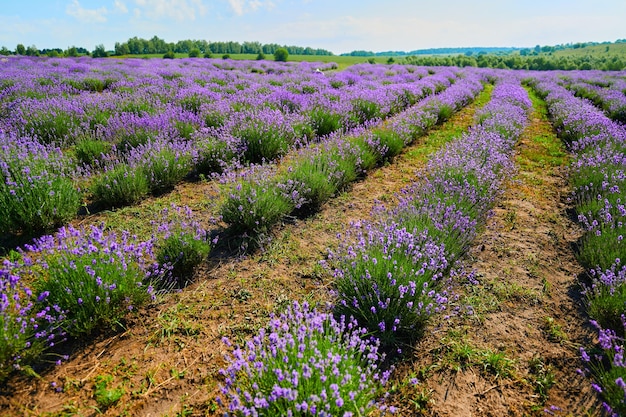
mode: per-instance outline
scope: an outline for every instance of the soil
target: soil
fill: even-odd
[[[580,365],[578,347],[591,343],[592,332],[586,327],[576,284],[578,275],[584,272],[575,259],[572,247],[580,233],[568,216],[566,198],[569,192],[562,165],[524,164],[524,157],[542,152],[533,139],[539,135],[553,135],[551,126],[536,111],[519,145],[518,158],[521,167],[465,261],[474,271],[479,284],[458,286],[460,308],[472,303],[475,314],[462,314],[434,322],[421,341],[407,349],[393,376],[389,402],[400,410],[397,415],[460,416],[520,416],[543,415],[546,407],[558,415],[599,415],[598,404],[589,382],[575,372]],[[237,251],[237,240],[223,240],[219,251],[195,273],[194,282],[185,289],[159,297],[159,301],[130,317],[121,332],[63,346],[63,353],[71,355],[69,361],[41,370],[39,378],[17,375],[0,392],[0,414],[8,416],[110,416],[221,415],[223,411],[214,399],[219,395],[220,371],[229,348],[221,341],[225,335],[237,345],[253,335],[266,323],[269,315],[292,300],[329,301],[328,289],[332,284],[330,275],[318,265],[352,221],[368,218],[373,207],[381,202],[393,207],[395,193],[418,178],[425,159],[419,153],[428,137],[419,140],[392,162],[378,169],[323,206],[319,212],[305,219],[292,219],[273,231],[271,240],[255,253],[243,255]],[[210,181],[181,184],[156,205],[187,204],[207,221],[216,214],[217,185]],[[464,362],[450,356],[461,343],[478,352],[502,352],[507,367],[501,375],[469,354]],[[472,104],[430,134],[432,138],[446,130],[462,130],[471,124],[476,106]],[[149,199],[132,210],[110,215],[131,217],[157,204]],[[111,214],[101,213],[79,219],[83,223],[98,221]],[[418,384],[404,383],[416,376]],[[107,397],[120,399],[107,403]]]

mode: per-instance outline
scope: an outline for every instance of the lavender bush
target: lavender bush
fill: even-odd
[[[594,386],[603,398],[605,409],[613,415],[623,415],[625,408],[623,346],[626,287],[623,259],[626,259],[626,251],[622,242],[624,231],[623,219],[626,212],[623,202],[626,197],[623,190],[624,174],[623,152],[626,135],[624,127],[610,120],[589,102],[576,97],[553,79],[546,77],[532,81],[534,87],[546,100],[551,118],[558,132],[575,156],[570,168],[570,181],[575,189],[572,198],[584,233],[579,243],[578,257],[588,270],[589,279],[582,283],[589,314],[593,319],[591,323],[598,327],[601,352],[592,359],[583,349],[583,356],[595,381]]]
[[[228,196],[220,211],[223,221],[227,223],[235,233],[248,233],[257,234],[266,232],[268,228],[275,224],[282,218],[293,210],[293,202],[284,195],[268,173],[268,169],[258,169],[254,168],[241,179],[235,179],[228,188]]]
[[[36,140],[6,135],[0,132],[0,213],[0,234],[15,233],[38,233],[50,230],[67,222],[75,216],[81,204],[81,196],[70,175],[74,167],[73,161],[64,155],[60,149],[49,145],[42,145]]]
[[[63,339],[64,335],[59,326],[64,319],[64,314],[58,306],[48,306],[42,307],[34,302],[33,294],[30,288],[25,285],[21,276],[17,274],[18,267],[6,259],[0,269],[0,381],[4,381],[14,370],[27,370],[34,361],[45,351]]]
[[[62,227],[55,236],[50,235],[36,239],[34,243],[26,246],[28,252],[24,253],[24,265],[32,275],[33,291],[37,296],[37,306],[61,311],[66,315],[59,326],[69,335],[75,337],[117,327],[128,311],[150,300],[152,290],[147,280],[151,265],[146,264],[152,256],[152,241],[136,243],[126,232],[120,235],[112,232],[105,232],[102,227],[94,226],[88,229],[76,229],[72,227]]]
[[[226,380],[222,390],[231,413],[237,416],[303,416],[308,415],[329,416],[348,416],[368,415],[375,410],[385,411],[386,407],[378,402],[389,374],[378,370],[378,364],[381,360],[377,343],[366,338],[365,330],[358,327],[354,320],[343,317],[335,319],[332,314],[317,311],[304,304],[294,303],[285,313],[271,319],[269,325],[242,348],[236,348],[227,359],[229,366],[222,372]]]
[[[90,189],[93,196],[96,201],[109,207],[117,207],[134,204],[138,202],[148,195],[150,190],[150,184],[148,178],[143,170],[139,167],[134,167],[124,163],[119,163],[94,178]]]
[[[609,328],[604,328],[592,319],[591,323],[598,331],[599,352],[587,352],[584,348],[580,348],[581,354],[585,367],[583,372],[595,381],[592,386],[598,393],[603,400],[602,406],[607,415],[614,417],[623,416],[626,412],[626,363],[624,359],[624,355],[626,344],[623,336],[626,325],[626,319],[622,314],[620,328],[621,337],[613,330]]]
[[[157,229],[155,247],[154,251],[156,260],[159,265],[161,276],[158,283],[159,288],[181,287],[187,284],[196,266],[206,259],[214,242],[209,239],[208,232],[193,218],[193,214],[190,208],[174,206],[164,210],[161,214],[161,219],[155,225]]]
[[[445,310],[448,300],[447,292],[440,283],[448,266],[442,246],[438,246],[428,236],[427,232],[410,233],[400,225],[392,224],[381,230],[370,224],[364,224],[351,240],[354,244],[341,248],[339,252],[331,255],[331,260],[335,260],[334,276],[336,280],[336,291],[338,298],[335,308],[336,314],[354,317],[358,323],[381,340],[382,344],[387,347],[414,340],[419,337],[429,316]]]
[[[380,207],[377,212],[378,223],[356,226],[348,235],[339,252],[330,256],[336,280],[336,311],[341,314],[354,316],[359,324],[378,337],[386,347],[393,347],[419,336],[431,315],[445,310],[451,297],[445,279],[453,265],[464,253],[477,232],[477,227],[485,221],[488,212],[501,192],[502,185],[513,169],[511,159],[513,147],[522,130],[530,103],[518,81],[503,79],[496,85],[492,100],[485,112],[476,116],[481,123],[434,155],[428,163],[426,180],[403,190],[397,207],[393,211]],[[511,113],[498,109],[516,107]]]

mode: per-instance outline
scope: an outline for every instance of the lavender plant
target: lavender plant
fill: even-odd
[[[625,343],[623,335],[626,324],[625,316],[621,314],[620,336],[613,330],[609,328],[604,328],[592,319],[591,323],[598,331],[599,352],[587,352],[584,348],[580,348],[582,359],[585,364],[584,373],[595,381],[592,386],[598,393],[603,400],[602,406],[606,414],[612,417],[620,417],[626,413],[626,363],[624,359]]]
[[[589,270],[590,282],[584,286],[583,294],[586,298],[587,302],[587,307],[589,315],[604,329],[611,329],[618,335],[624,337],[623,331],[622,318],[626,313],[626,267],[617,262],[609,268],[604,270],[598,267]]]
[[[36,140],[6,135],[0,132],[0,213],[0,234],[15,233],[38,233],[50,230],[67,222],[75,216],[81,203],[81,196],[70,175],[74,165],[73,161],[64,155],[60,149],[49,145],[42,145]]]
[[[29,270],[32,275],[33,290],[37,297],[37,305],[43,309],[48,308],[64,312],[65,316],[59,326],[69,335],[75,337],[90,334],[97,330],[101,331],[117,328],[128,312],[150,300],[152,288],[147,281],[150,269],[149,260],[152,256],[152,241],[136,242],[126,233],[119,235],[113,232],[105,232],[104,227],[93,226],[88,229],[76,229],[72,227],[62,227],[55,236],[50,235],[36,239],[33,244],[25,245],[28,252],[24,253],[24,266],[31,266]]]
[[[426,232],[411,233],[398,224],[391,224],[382,230],[370,224],[365,224],[356,230],[352,245],[341,248],[339,252],[331,255],[331,259],[336,261],[334,272],[337,299],[335,307],[336,314],[354,317],[358,323],[378,338],[386,348],[414,340],[420,336],[429,316],[445,310],[448,300],[447,290],[442,290],[441,280],[449,267],[442,246],[435,244]]]
[[[33,362],[48,349],[64,339],[64,334],[59,329],[59,325],[64,319],[64,314],[58,306],[47,306],[42,308],[34,302],[33,294],[30,288],[26,286],[18,272],[18,267],[9,260],[5,260],[0,271],[0,381],[4,381],[13,371],[28,370]]]
[[[190,174],[196,158],[196,152],[192,145],[188,142],[180,141],[158,140],[151,141],[132,150],[127,157],[128,162],[131,167],[135,167],[146,176],[151,192],[157,194],[170,190],[185,177]]]
[[[223,221],[228,224],[234,233],[248,233],[257,234],[266,232],[268,228],[275,224],[282,218],[293,211],[293,202],[283,194],[277,184],[272,181],[272,177],[267,175],[267,170],[254,168],[249,172],[244,174],[244,178],[236,179],[228,188],[228,196],[220,211]]]
[[[377,368],[381,359],[377,342],[368,340],[365,329],[359,328],[354,320],[343,317],[335,319],[332,314],[319,312],[305,304],[294,303],[285,313],[271,319],[269,325],[242,348],[236,348],[227,359],[228,367],[222,372],[226,380],[222,390],[231,413],[237,416],[257,415],[262,416],[290,415],[295,416],[315,415],[322,416],[345,416],[368,415],[375,410],[385,411],[386,407],[378,401],[388,378],[388,372],[382,372]]]
[[[125,163],[119,163],[94,178],[90,189],[93,196],[96,201],[109,207],[117,207],[134,204],[147,196],[150,190],[150,184],[144,170],[139,167],[133,167]]]
[[[154,251],[156,260],[160,267],[161,275],[158,285],[160,288],[181,287],[188,283],[196,266],[205,260],[209,254],[213,242],[209,239],[208,232],[193,218],[193,214],[190,208],[174,206],[163,210],[160,221],[155,225],[157,229],[155,247]]]

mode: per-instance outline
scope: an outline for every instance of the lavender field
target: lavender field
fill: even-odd
[[[601,71],[530,71],[360,63],[339,71],[334,64],[213,59],[134,59],[44,58],[19,56],[0,59],[0,243],[3,262],[0,272],[0,413],[4,415],[114,415],[355,416],[626,415],[626,365],[623,359],[626,305],[624,174],[626,133],[626,73]]]

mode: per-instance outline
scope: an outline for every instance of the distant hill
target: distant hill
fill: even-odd
[[[501,54],[507,54],[522,50],[524,48],[512,47],[449,47],[445,48],[433,48],[413,50],[409,52],[403,51],[389,51],[377,52],[358,50],[348,53],[340,54],[343,56],[363,56],[367,57],[378,56],[402,56],[425,55],[457,55],[461,54],[465,55],[492,54],[500,55]]]

